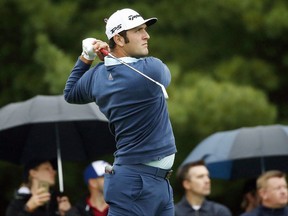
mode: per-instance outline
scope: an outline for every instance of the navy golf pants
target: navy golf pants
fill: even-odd
[[[113,165],[113,174],[105,174],[104,187],[104,196],[106,201],[109,205],[109,211],[108,216],[173,216],[174,212],[173,191],[168,179],[163,178],[151,173],[150,170],[156,170],[156,168],[144,165]],[[145,171],[149,170],[149,172]]]

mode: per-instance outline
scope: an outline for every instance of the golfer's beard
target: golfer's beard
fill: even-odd
[[[146,49],[148,50],[146,51],[145,51],[139,48],[140,51],[139,52],[141,53],[137,53],[133,54],[132,52],[131,57],[138,58],[142,58],[148,56],[149,52],[147,47]]]
[[[138,56],[136,57],[137,56],[133,57],[138,59],[146,57],[147,56]]]
[[[143,55],[145,54],[140,54],[138,55],[133,55],[130,57],[137,58],[142,58],[147,56],[148,54]]]

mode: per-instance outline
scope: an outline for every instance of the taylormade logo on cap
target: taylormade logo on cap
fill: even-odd
[[[126,9],[119,10],[112,14],[107,21],[106,26],[106,34],[109,40],[115,35],[122,31],[131,29],[146,23],[147,27],[153,24],[157,21],[157,18],[152,18],[144,20],[141,15],[137,12],[131,9],[126,8]]]

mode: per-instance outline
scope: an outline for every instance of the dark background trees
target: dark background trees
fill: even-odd
[[[158,24],[150,28],[150,54],[159,58],[169,65],[173,78],[171,85],[168,89],[169,97],[168,104],[177,142],[178,152],[174,167],[174,171],[197,143],[212,133],[241,127],[279,123],[284,124],[288,121],[287,93],[288,41],[287,37],[288,27],[288,2],[284,0],[269,1],[231,0],[219,0],[215,1],[205,0],[177,1],[152,0],[134,1],[130,0],[113,2],[106,0],[99,1],[91,0],[82,1],[56,0],[0,0],[0,11],[2,18],[0,22],[0,39],[1,43],[0,58],[0,107],[12,102],[24,100],[39,94],[61,94],[67,77],[76,59],[81,52],[81,40],[87,37],[95,37],[106,41],[104,19],[117,9],[130,7],[140,12],[144,17],[157,16]],[[1,216],[15,188],[21,181],[20,177],[21,168],[1,161],[0,165],[1,173],[0,179],[1,187],[6,189],[1,194]],[[239,207],[240,195],[232,200],[229,194],[233,190],[240,193],[239,185],[234,182],[225,182],[225,190],[220,180],[213,180],[213,192],[211,197],[227,203],[233,210]],[[66,193],[76,199],[73,189],[80,186],[84,190],[81,169],[86,165],[65,163],[66,177],[65,175]],[[175,202],[182,195],[175,189]],[[176,187],[175,174],[170,181]],[[102,156],[110,160],[110,156]]]

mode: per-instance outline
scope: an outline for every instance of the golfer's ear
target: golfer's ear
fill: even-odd
[[[125,41],[123,37],[121,35],[117,34],[114,36],[113,35],[114,42],[118,45],[122,47],[125,43]]]

